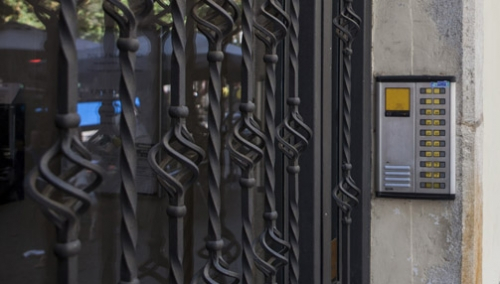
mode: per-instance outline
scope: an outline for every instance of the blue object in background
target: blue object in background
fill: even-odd
[[[100,120],[99,109],[102,104],[102,102],[98,101],[94,101],[92,102],[81,102],[77,104],[77,112],[80,116],[81,119],[80,126],[87,126],[98,125],[100,124]]]
[[[91,102],[79,102],[77,105],[77,113],[80,115],[81,121],[79,126],[91,126],[100,124],[100,118],[99,109],[103,103],[100,101],[93,101]],[[113,101],[113,105],[115,109],[115,114],[121,113],[121,104],[119,100]],[[136,97],[135,102],[136,107],[140,108],[140,101],[139,97]]]

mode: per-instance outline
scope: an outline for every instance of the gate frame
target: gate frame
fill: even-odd
[[[300,186],[301,190],[300,219],[301,240],[300,244],[301,266],[300,271],[301,279],[308,279],[308,283],[331,283],[331,250],[332,230],[336,222],[336,206],[332,200],[332,191],[340,175],[340,145],[339,108],[340,93],[339,82],[341,82],[339,61],[341,52],[339,41],[334,34],[332,22],[339,9],[338,2],[328,1],[311,1],[303,0],[301,4],[300,41],[300,93],[302,98],[301,111],[305,121],[313,130],[315,135],[309,147],[301,158],[301,169]],[[370,234],[372,183],[371,157],[372,149],[372,95],[371,32],[372,28],[371,19],[372,3],[367,0],[360,0],[353,3],[354,10],[363,19],[362,28],[353,45],[352,96],[352,148],[353,178],[361,189],[360,203],[353,211],[351,265],[352,269],[351,274],[352,283],[370,283]]]

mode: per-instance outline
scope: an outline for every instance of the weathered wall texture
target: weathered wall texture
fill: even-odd
[[[500,263],[499,259],[500,251],[500,208],[499,203],[500,197],[499,178],[500,172],[499,168],[500,154],[500,115],[499,111],[500,103],[500,90],[499,86],[500,64],[500,34],[498,30],[500,26],[500,1],[496,0],[484,0],[484,15],[484,76],[483,85],[484,89],[483,93],[484,111],[484,137],[483,192],[483,214],[484,218],[483,229],[483,283],[500,283]]]
[[[482,221],[481,200],[482,130],[481,64],[482,60],[482,31],[477,19],[482,22],[481,14],[482,0],[373,0],[373,75],[453,75],[457,77],[457,154],[457,193],[455,201],[417,200],[402,200],[374,198],[372,202],[371,283],[375,284],[428,283],[452,284],[457,283],[481,283],[481,235]]]

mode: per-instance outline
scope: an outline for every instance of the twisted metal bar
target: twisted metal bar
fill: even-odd
[[[137,192],[135,187],[136,167],[135,131],[136,127],[134,104],[136,88],[135,71],[135,53],[139,47],[139,43],[137,39],[137,26],[138,18],[144,17],[151,11],[153,4],[152,0],[145,0],[143,9],[137,16],[124,4],[118,0],[107,0],[103,2],[103,7],[106,13],[118,24],[120,31],[120,36],[117,42],[117,46],[120,51],[119,55],[121,68],[121,74],[119,91],[122,110],[120,118],[120,129],[122,144],[120,155],[120,174],[122,179],[120,192],[121,200],[122,221],[121,228],[121,240],[122,252],[120,272],[121,283],[131,283],[136,284],[140,283],[138,276],[138,271],[136,257],[136,248],[138,235],[137,220]]]
[[[221,125],[222,115],[220,102],[222,89],[221,70],[222,61],[224,57],[222,50],[222,43],[224,39],[232,30],[234,26],[234,22],[238,16],[238,9],[235,3],[231,0],[222,0],[218,1],[208,0],[201,0],[194,5],[192,12],[193,17],[197,24],[198,28],[207,38],[209,42],[209,48],[208,57],[210,73],[209,88],[209,99],[208,128],[209,132],[208,155],[209,164],[208,169],[208,184],[209,188],[208,201],[209,218],[208,227],[208,235],[206,246],[209,253],[209,258],[201,273],[204,283],[225,283],[225,279],[229,280],[233,283],[239,283],[239,275],[227,268],[228,266],[222,256],[222,250],[224,243],[222,238],[221,221],[221,195],[220,190],[221,170],[220,166],[221,140]],[[209,10],[202,14],[199,8],[205,8]],[[193,283],[198,281],[195,276]]]
[[[239,181],[242,191],[241,199],[242,201],[242,218],[243,222],[242,231],[242,244],[243,248],[242,259],[242,284],[253,284],[254,260],[254,253],[252,245],[253,241],[253,195],[251,191],[255,186],[254,169],[255,164],[260,161],[264,154],[263,150],[265,138],[265,134],[260,130],[258,125],[253,116],[255,106],[252,101],[254,92],[253,43],[253,0],[243,0],[242,29],[243,34],[242,43],[242,53],[243,57],[242,62],[243,67],[242,72],[242,99],[240,105],[240,109],[242,116],[228,137],[228,144],[229,150],[233,159],[242,169],[242,174]]]
[[[150,150],[148,160],[162,187],[170,197],[167,212],[169,219],[169,283],[181,284],[185,283],[184,278],[184,218],[187,212],[184,200],[185,193],[197,179],[199,174],[198,165],[203,161],[205,154],[203,150],[195,144],[192,136],[186,128],[186,119],[190,112],[185,105],[186,97],[185,87],[186,83],[186,29],[184,21],[186,13],[186,1],[171,1],[169,8],[173,16],[172,42],[173,48],[171,68],[171,85],[172,93],[169,114],[172,119],[172,126],[160,142]],[[160,156],[162,149],[166,153],[161,160]]]
[[[55,122],[60,131],[60,136],[58,140],[41,158],[37,168],[33,169],[26,177],[25,184],[29,194],[35,201],[41,205],[41,210],[56,227],[57,235],[57,242],[54,247],[54,251],[58,259],[58,283],[76,284],[78,280],[78,265],[77,256],[81,248],[81,244],[78,238],[80,226],[79,217],[87,211],[90,205],[90,193],[98,187],[102,180],[103,170],[91,162],[91,156],[79,139],[76,129],[80,122],[80,117],[76,112],[78,67],[75,42],[76,38],[76,1],[61,1],[60,5],[59,28],[59,64],[58,111]],[[77,175],[90,173],[92,177],[88,185],[78,188],[72,185],[70,180]],[[58,174],[53,168],[63,167]],[[68,163],[70,168],[63,169]],[[40,181],[44,181],[44,187]]]
[[[275,138],[276,134],[275,123],[275,115],[276,75],[276,64],[278,60],[277,49],[277,45],[286,35],[289,22],[288,16],[277,1],[273,0],[267,0],[260,8],[260,14],[254,26],[256,30],[256,36],[266,45],[266,53],[263,60],[266,64],[266,77],[265,84],[266,88],[265,103],[265,152],[264,156],[265,172],[265,209],[264,218],[266,223],[264,231],[260,235],[254,243],[254,251],[256,251],[255,246],[260,245],[265,253],[262,255],[255,254],[256,267],[264,274],[266,283],[275,283],[278,269],[288,263],[288,259],[284,256],[289,248],[289,243],[282,239],[281,234],[276,226],[276,222],[278,215],[276,211],[275,184]]]
[[[155,5],[156,4],[161,8],[158,13],[154,14],[151,15],[143,20],[142,24],[145,25],[149,25],[153,24],[164,28],[167,30],[171,28],[173,23],[165,21],[164,17],[172,12],[171,5],[163,0],[153,0]]]
[[[293,181],[289,183],[289,234],[291,250],[289,256],[290,267],[289,282],[294,284],[299,283],[299,207],[299,174],[300,170],[299,161],[299,157],[305,150],[312,135],[312,130],[304,123],[302,118],[299,113],[299,105],[300,105],[298,76],[299,74],[298,64],[299,44],[299,8],[300,4],[298,0],[291,0],[290,18],[291,22],[289,36],[290,40],[289,59],[290,65],[290,70],[289,74],[290,84],[289,96],[287,102],[289,108],[289,112],[287,116],[277,128],[277,136],[279,149],[287,156],[289,163],[287,170],[288,174],[292,177]]]
[[[342,111],[343,117],[342,134],[342,170],[343,174],[339,183],[333,191],[333,197],[343,214],[343,222],[346,229],[346,252],[347,257],[346,262],[347,270],[346,283],[350,284],[350,226],[352,222],[351,215],[352,210],[359,202],[357,198],[361,193],[361,190],[356,186],[354,181],[351,176],[352,165],[351,162],[351,70],[352,45],[353,41],[360,29],[361,21],[360,17],[355,14],[352,7],[352,0],[343,0],[343,8],[339,15],[334,19],[333,23],[336,29],[336,33],[343,43],[343,107]]]

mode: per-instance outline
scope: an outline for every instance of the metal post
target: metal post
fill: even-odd
[[[235,126],[233,130],[229,135],[228,145],[232,158],[242,168],[242,173],[239,181],[242,192],[241,198],[242,204],[242,244],[243,248],[242,259],[242,284],[253,284],[254,262],[254,253],[252,245],[253,241],[253,194],[252,189],[256,186],[256,181],[254,177],[254,168],[256,163],[260,161],[263,156],[263,152],[265,136],[254,119],[253,113],[256,107],[253,102],[254,94],[254,80],[253,51],[254,47],[253,34],[253,6],[254,0],[243,0],[242,27],[243,34],[242,43],[242,96],[240,106],[242,117]]]
[[[343,226],[345,227],[345,248],[340,248],[346,251],[346,260],[345,258],[346,270],[345,280],[341,279],[343,283],[350,284],[350,275],[351,271],[350,266],[350,227],[352,222],[351,213],[353,206],[356,206],[359,202],[357,198],[361,194],[361,190],[356,186],[354,181],[351,176],[352,165],[351,162],[351,69],[352,43],[360,29],[361,20],[354,12],[352,8],[352,0],[343,0],[343,7],[339,15],[335,18],[333,22],[335,29],[337,35],[343,43],[343,81],[342,122],[342,177],[339,183],[333,191],[332,194],[343,215]],[[339,235],[343,239],[344,235]]]
[[[299,75],[298,62],[299,46],[298,42],[299,38],[299,0],[291,0],[290,18],[291,22],[290,28],[289,69],[289,95],[287,101],[289,108],[289,112],[287,116],[278,127],[277,132],[278,145],[281,151],[287,156],[289,163],[286,170],[292,179],[288,185],[290,218],[289,223],[289,234],[291,250],[289,255],[290,269],[289,281],[294,284],[299,283],[299,174],[300,170],[299,161],[299,157],[305,150],[312,135],[312,130],[304,123],[302,118],[299,113],[299,104],[300,104],[298,79]]]
[[[186,0],[177,0],[169,2],[173,20],[172,37],[172,45],[173,49],[171,65],[171,105],[169,111],[172,123],[171,127],[159,143],[150,150],[148,158],[150,165],[156,174],[161,186],[169,196],[169,205],[166,210],[169,217],[169,257],[170,261],[169,268],[169,283],[184,284],[184,217],[187,211],[184,201],[185,193],[197,179],[199,174],[198,166],[204,158],[204,151],[194,143],[193,138],[186,127],[186,119],[189,113],[186,103],[186,28],[184,20],[186,13]],[[165,155],[161,156],[162,149]]]
[[[135,53],[139,48],[139,43],[137,39],[137,31],[138,19],[148,15],[152,8],[153,4],[152,0],[145,0],[143,9],[137,16],[124,4],[118,0],[106,0],[103,4],[104,11],[117,22],[120,30],[120,35],[117,41],[117,46],[120,51],[119,55],[121,68],[121,74],[119,92],[122,110],[120,118],[120,129],[122,144],[120,155],[120,172],[122,181],[120,194],[121,198],[121,209],[122,213],[121,236],[122,255],[120,277],[121,283],[131,283],[136,284],[140,283],[138,276],[138,271],[136,257],[136,248],[138,235],[137,220],[137,192],[135,187],[136,165],[135,133],[136,127],[135,107],[134,103],[136,92],[135,65]],[[116,10],[117,8],[123,15]]]
[[[76,18],[76,1],[60,1],[59,30],[59,44],[58,93],[57,97],[58,107],[55,123],[60,130],[60,134],[55,144],[42,156],[37,168],[33,169],[26,177],[25,185],[31,197],[41,205],[41,210],[56,227],[57,235],[57,242],[54,247],[54,252],[58,259],[58,284],[78,284],[78,263],[77,256],[82,247],[78,238],[80,226],[79,217],[88,210],[90,203],[90,193],[98,187],[102,180],[103,170],[91,162],[91,156],[79,139],[76,129],[80,122],[80,117],[76,112],[76,104],[78,96],[78,72],[76,47],[75,43],[77,25]],[[81,189],[74,186],[70,183],[71,178],[82,172],[88,171],[92,173],[89,184]],[[54,168],[61,168],[60,172],[54,172]]]
[[[239,283],[239,275],[228,269],[228,265],[222,257],[222,250],[224,243],[222,238],[221,221],[221,190],[220,186],[221,172],[220,166],[221,140],[221,123],[222,117],[220,101],[222,89],[221,71],[222,61],[224,57],[222,50],[222,45],[224,38],[234,29],[234,22],[238,16],[238,9],[235,3],[231,0],[220,1],[202,0],[195,4],[192,15],[198,25],[198,29],[206,36],[209,42],[209,48],[208,57],[210,73],[209,88],[209,102],[208,125],[209,134],[208,153],[209,166],[208,169],[208,209],[209,213],[208,234],[206,245],[209,255],[207,263],[199,274],[205,283],[225,283],[223,279],[228,279],[233,283]],[[204,15],[199,13],[202,6],[204,9]],[[198,281],[197,277],[194,277],[193,284]]]
[[[276,63],[278,62],[277,45],[286,35],[289,22],[288,16],[277,1],[273,0],[267,0],[260,8],[260,13],[255,23],[256,35],[266,46],[266,53],[264,56],[264,61],[266,65],[266,77],[265,84],[266,88],[265,97],[265,144],[264,159],[265,173],[265,211],[264,215],[265,223],[265,229],[254,243],[261,246],[265,255],[255,255],[256,264],[259,269],[265,276],[265,283],[275,283],[278,269],[288,263],[288,259],[284,256],[289,248],[289,244],[283,239],[276,225],[278,214],[276,210],[275,183],[275,141],[276,131],[275,127],[276,71]],[[279,251],[275,250],[279,247]]]

